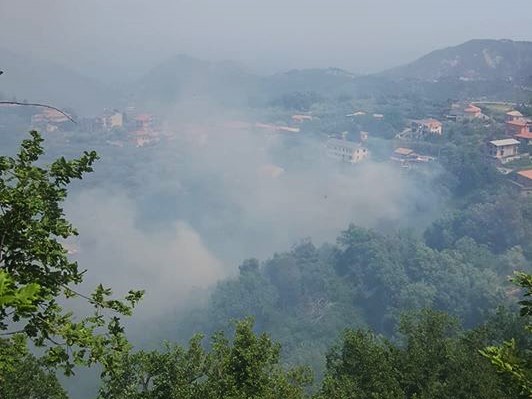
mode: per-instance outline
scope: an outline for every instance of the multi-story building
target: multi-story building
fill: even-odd
[[[519,147],[520,143],[517,139],[509,138],[508,139],[494,140],[487,143],[489,157],[500,162],[504,164],[505,163],[519,158]]]
[[[506,113],[506,122],[518,120],[523,118],[523,115],[519,111],[513,110]]]
[[[369,157],[369,150],[360,143],[339,139],[334,138],[330,138],[326,143],[327,153],[329,157],[351,163],[356,163],[360,162]]]

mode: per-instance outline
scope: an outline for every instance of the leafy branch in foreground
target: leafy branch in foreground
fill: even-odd
[[[481,354],[490,360],[493,365],[501,372],[509,376],[519,387],[524,397],[532,397],[532,358],[530,348],[519,349],[514,338],[505,342],[500,346],[490,346],[481,351]],[[524,290],[524,299],[518,302],[521,305],[520,316],[527,318],[526,330],[530,333],[532,332],[532,322],[530,322],[530,316],[532,316],[532,275],[521,272],[517,272],[512,280],[516,284]]]
[[[74,179],[81,179],[83,175],[93,170],[92,165],[99,158],[95,152],[85,152],[79,159],[67,160],[63,157],[56,160],[48,167],[38,166],[39,157],[45,152],[42,146],[43,139],[36,131],[32,131],[29,138],[22,142],[18,155],[14,157],[0,156],[0,348],[21,348],[21,338],[30,338],[37,347],[44,348],[43,362],[49,366],[62,366],[67,374],[71,374],[75,364],[91,365],[97,362],[102,364],[105,374],[129,347],[120,322],[120,315],[131,315],[133,309],[143,295],[143,291],[132,291],[122,300],[112,299],[112,290],[99,285],[92,295],[84,295],[77,292],[74,287],[82,282],[84,271],[80,271],[76,262],[70,261],[66,251],[60,241],[79,234],[65,217],[61,204],[67,196],[67,185]],[[93,307],[93,314],[88,317],[80,318],[63,308],[60,304],[73,297],[82,297]],[[13,351],[0,350],[0,364],[7,365],[11,363]],[[0,366],[0,382],[4,372]]]

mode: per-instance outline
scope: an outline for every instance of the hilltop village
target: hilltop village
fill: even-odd
[[[14,66],[0,66],[0,231],[0,398],[69,398],[62,386],[64,381],[78,391],[72,398],[301,399],[371,398],[392,399],[531,399],[531,304],[525,300],[532,290],[532,42],[475,40],[453,48],[437,50],[410,64],[369,75],[352,73],[336,68],[293,70],[265,76],[228,63],[206,62],[178,54],[138,79],[98,88],[97,83],[24,57]],[[17,91],[2,85],[5,77],[19,83]],[[120,319],[131,314],[145,292],[133,319],[122,324]],[[145,58],[151,57],[135,41],[134,49]],[[101,380],[86,383],[85,378],[100,372]],[[97,366],[85,375],[82,366]]]
[[[456,143],[457,131],[466,138],[472,132],[477,145],[479,154],[492,165],[525,195],[532,194],[532,166],[530,150],[532,143],[532,119],[517,109],[524,106],[505,102],[462,102],[453,102],[446,108],[440,109],[437,116],[421,115],[415,119],[404,118],[402,126],[387,133],[385,150],[380,143],[375,149],[382,127],[386,125],[387,115],[383,112],[372,112],[359,109],[344,115],[343,120],[334,123],[349,130],[335,131],[324,126],[330,117],[312,110],[296,113],[283,112],[282,117],[265,117],[266,121],[220,120],[203,124],[195,122],[178,125],[168,123],[165,117],[131,106],[124,109],[108,109],[94,117],[75,117],[75,123],[57,110],[32,108],[23,112],[29,129],[35,129],[51,136],[59,136],[74,133],[84,134],[102,141],[108,146],[121,148],[126,147],[142,148],[148,146],[164,145],[164,141],[173,140],[179,132],[184,132],[194,141],[208,142],[214,131],[232,132],[246,131],[259,136],[280,136],[297,138],[309,136],[316,137],[321,143],[321,156],[353,167],[371,159],[378,162],[387,162],[405,171],[429,168],[446,155],[446,144]],[[4,116],[21,111],[19,106],[1,105],[0,110]],[[264,165],[264,170],[285,171],[280,165]],[[283,173],[265,173],[277,177]]]

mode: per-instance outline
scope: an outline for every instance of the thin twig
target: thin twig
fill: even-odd
[[[37,103],[27,103],[12,101],[0,101],[0,104],[14,105],[23,106],[29,106],[42,107],[54,110],[60,113],[74,123],[77,124],[77,123],[71,116],[67,114],[63,111],[55,107],[49,105]]]
[[[25,332],[25,330],[23,329],[20,330],[7,332],[4,332],[0,333],[0,336],[8,336],[18,334]]]
[[[4,258],[4,241],[6,236],[6,232],[5,231],[2,235],[0,243],[0,267],[3,262]]]
[[[86,300],[90,303],[94,305],[99,305],[97,301],[90,297],[81,293],[80,293],[64,284],[61,284],[61,288],[62,287],[66,290],[70,291],[71,292],[76,296],[78,296]]]

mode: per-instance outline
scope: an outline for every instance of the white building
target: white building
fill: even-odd
[[[102,123],[104,128],[108,130],[112,130],[114,128],[122,128],[124,125],[124,117],[123,113],[116,111],[112,111],[114,112],[110,112],[106,113],[102,119]]]
[[[369,151],[362,144],[350,141],[333,138],[331,138],[326,142],[327,153],[329,157],[347,162],[353,163],[357,163],[369,157]]]
[[[519,149],[520,141],[513,139],[501,139],[499,140],[495,140],[488,142],[488,153],[490,157],[499,161],[503,163],[509,162],[516,159],[519,159]]]

